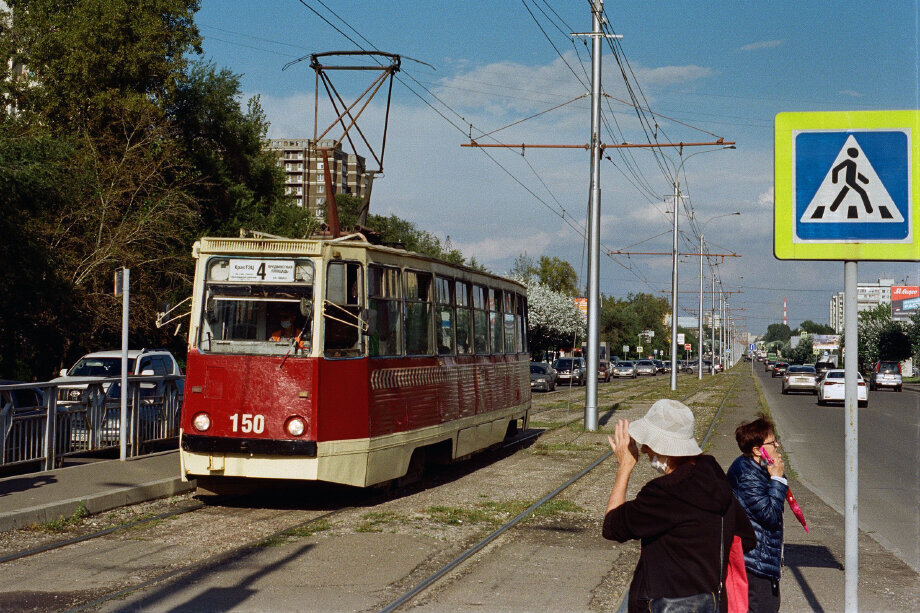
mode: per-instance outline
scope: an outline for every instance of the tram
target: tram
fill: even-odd
[[[392,247],[371,244],[361,233],[334,238],[203,238],[192,247],[196,262],[180,441],[181,475],[215,491],[234,478],[277,478],[327,482],[367,487],[404,477],[429,461],[453,461],[495,444],[527,423],[531,401],[525,288],[515,281]]]

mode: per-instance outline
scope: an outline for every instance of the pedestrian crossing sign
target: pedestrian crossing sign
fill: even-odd
[[[774,249],[777,259],[816,260],[920,260],[920,111],[861,111],[854,112],[780,113],[775,122],[775,208]]]

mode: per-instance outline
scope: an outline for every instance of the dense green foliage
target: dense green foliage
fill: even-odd
[[[121,300],[112,295],[113,272],[124,265],[131,269],[131,346],[169,346],[182,358],[185,340],[154,328],[155,315],[164,302],[177,302],[190,294],[192,241],[206,234],[237,234],[241,226],[284,235],[302,235],[309,229],[304,216],[285,201],[282,173],[271,156],[260,149],[268,125],[256,99],[241,109],[239,77],[195,60],[201,40],[193,19],[199,2],[186,0],[149,0],[139,3],[122,0],[12,0],[0,23],[0,53],[7,71],[0,90],[6,108],[15,110],[0,117],[0,229],[3,233],[4,291],[0,297],[0,377],[46,378],[84,352],[120,346]]]

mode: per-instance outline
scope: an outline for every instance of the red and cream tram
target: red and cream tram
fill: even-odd
[[[196,264],[180,447],[183,479],[197,478],[215,491],[227,477],[277,478],[324,481],[365,487],[401,477],[426,454],[441,460],[457,459],[499,442],[522,421],[525,425],[531,403],[525,288],[517,282],[399,249],[369,244],[359,233],[335,239],[203,238],[192,248]]]

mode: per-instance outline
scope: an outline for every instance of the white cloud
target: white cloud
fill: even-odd
[[[772,185],[769,189],[759,194],[758,199],[758,204],[765,206],[773,207],[774,203],[774,188]]]
[[[850,97],[859,98],[863,97],[863,94],[859,92],[854,90],[847,89],[845,90],[841,90],[839,93],[842,95],[848,96]]]
[[[784,39],[778,39],[774,40],[768,40],[751,43],[740,47],[739,51],[751,51],[774,48],[784,45],[785,41]]]

